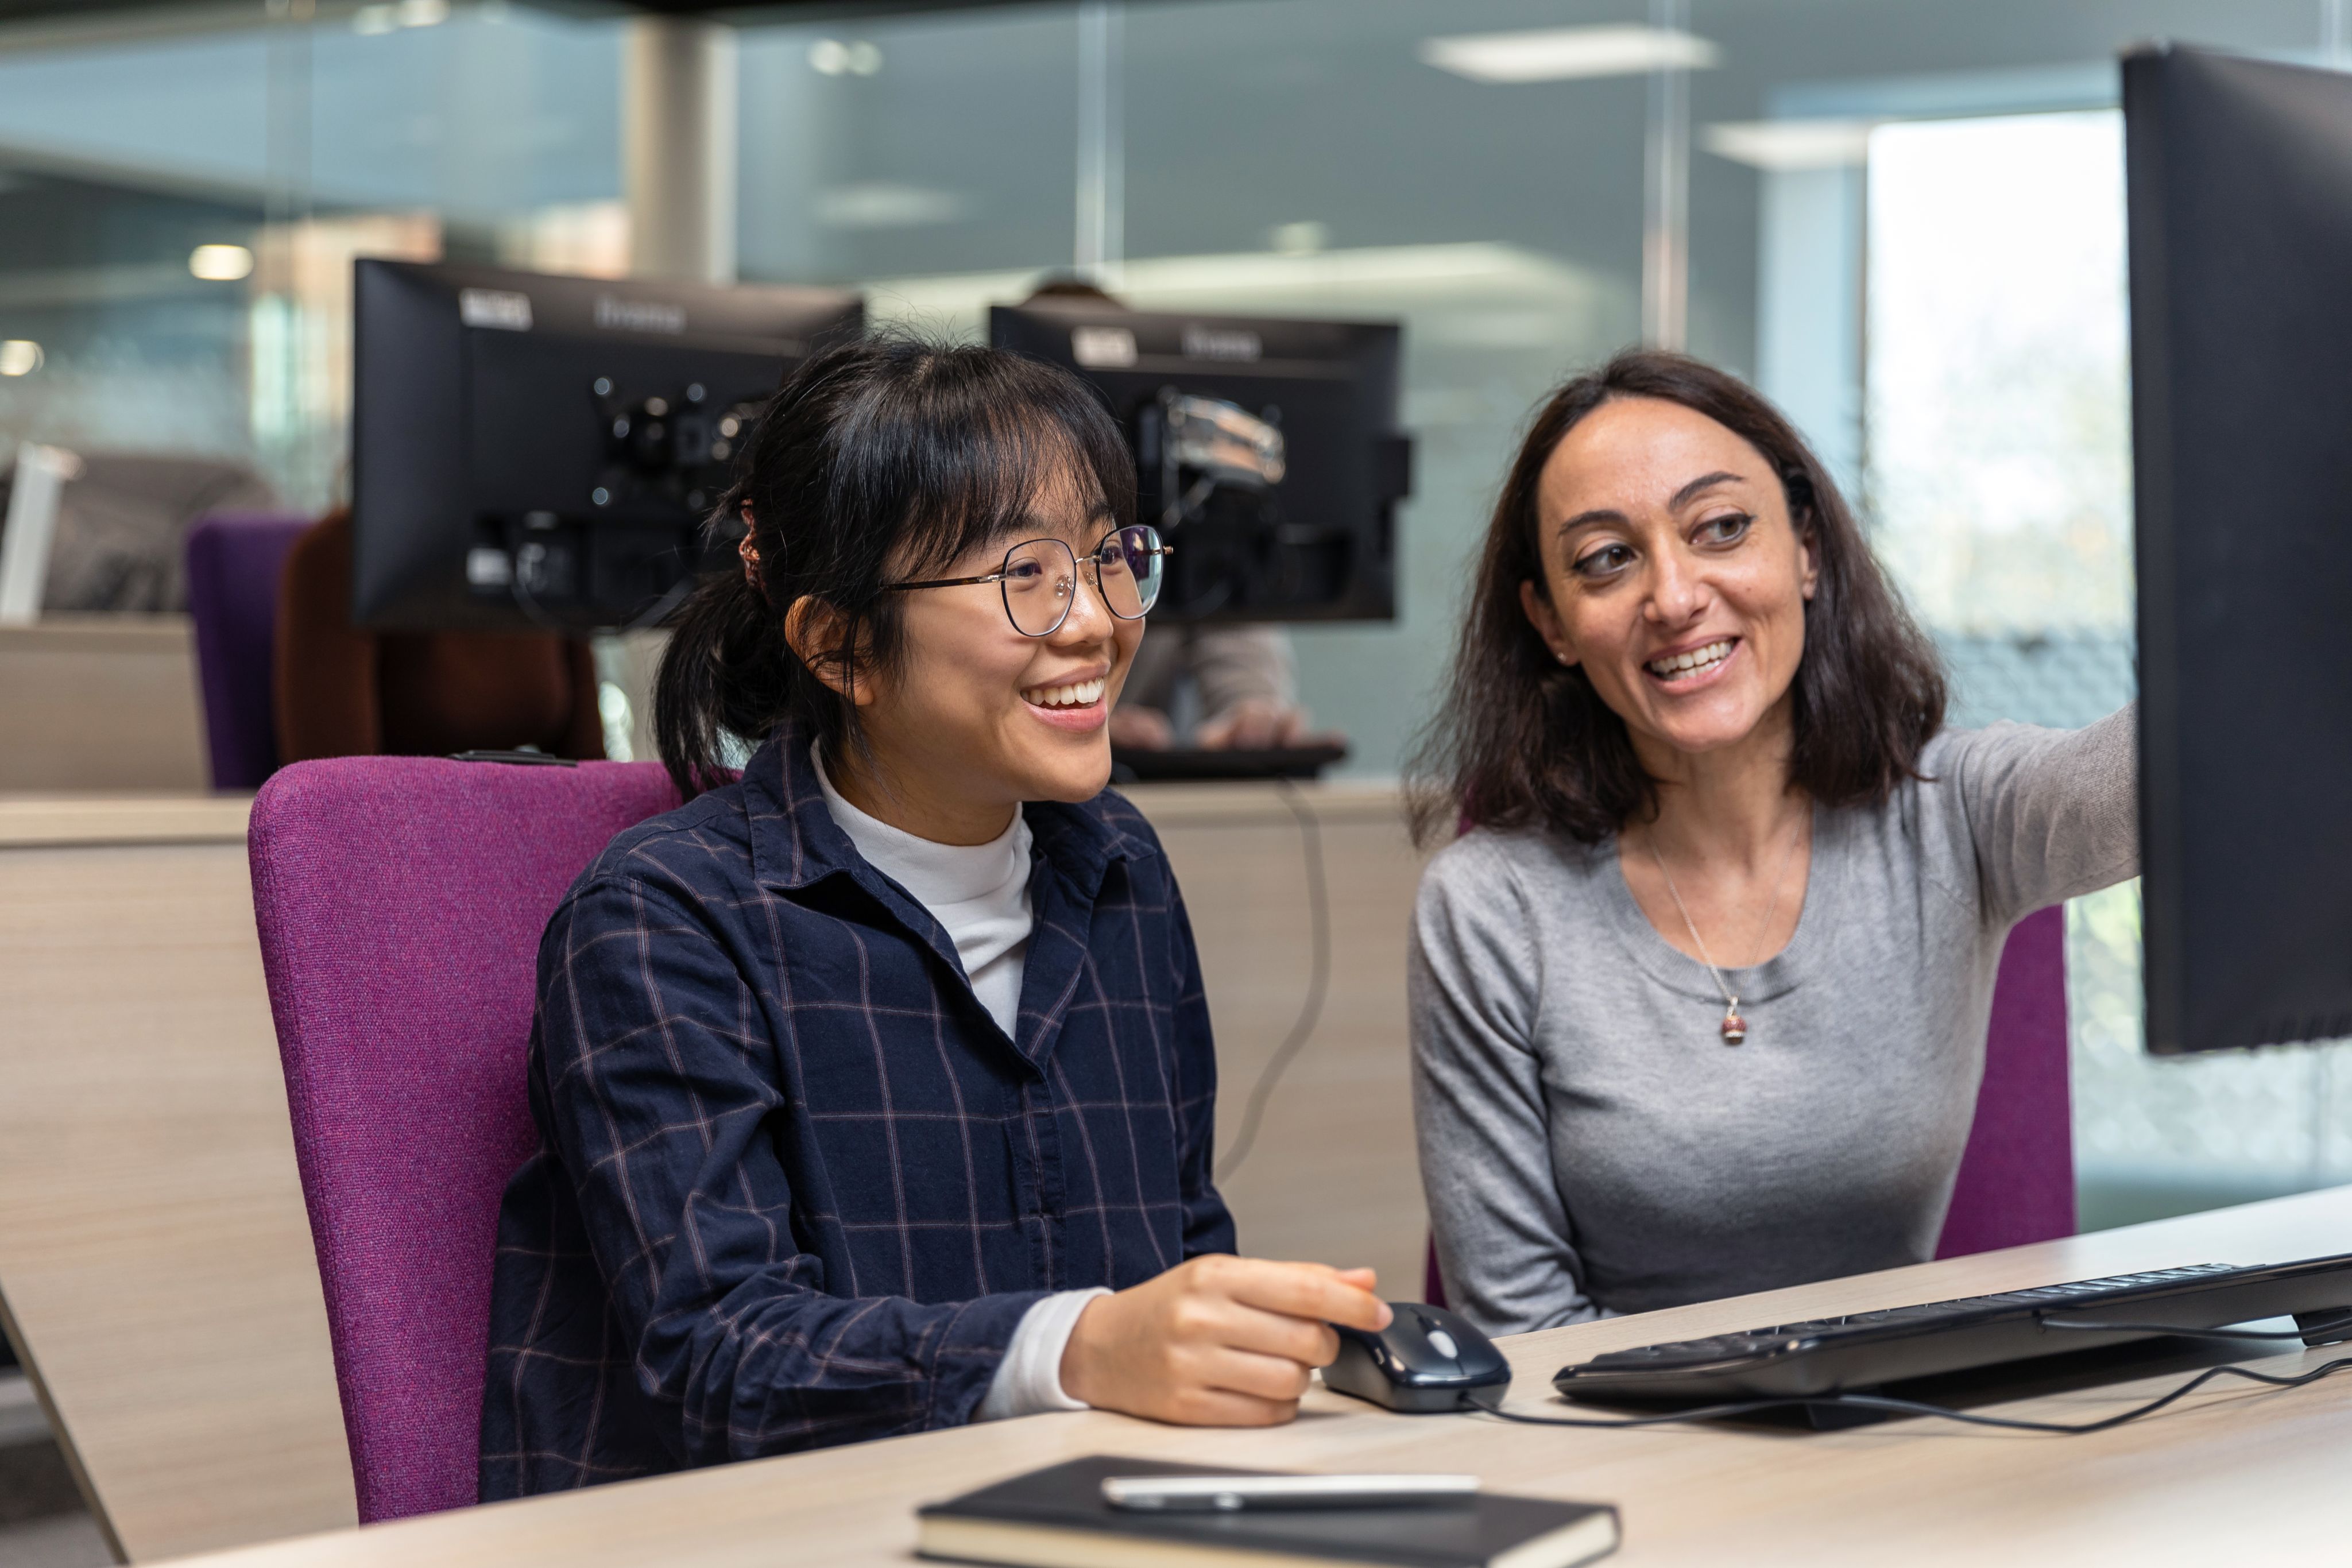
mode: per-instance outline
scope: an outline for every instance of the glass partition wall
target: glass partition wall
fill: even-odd
[[[207,10],[200,26],[174,29],[161,20],[0,27],[0,331],[36,369],[0,380],[0,445],[35,438],[80,450],[160,451],[199,455],[257,471],[289,506],[317,510],[339,495],[349,400],[349,264],[354,256],[509,257],[520,265],[626,265],[596,244],[600,214],[618,213],[618,21],[582,22],[524,8],[415,0],[327,12],[276,1],[247,15]]]
[[[1417,444],[1394,623],[1297,629],[1302,692],[1319,720],[1348,732],[1356,775],[1393,776],[1437,695],[1468,559],[1527,412],[1559,377],[1637,340],[1678,345],[1753,378],[1792,413],[1853,490],[1882,553],[1951,660],[1961,722],[2085,723],[2132,695],[2128,420],[2115,53],[2159,36],[2307,58],[2342,57],[2345,6],[2324,0],[1987,0],[1967,6],[1835,0],[1082,0],[1076,4],[723,14],[736,89],[733,270],[743,278],[861,286],[877,319],[962,335],[1051,272],[1077,271],[1139,306],[1396,319],[1405,328],[1405,422]],[[199,455],[260,476],[293,507],[323,508],[342,487],[352,256],[465,258],[609,275],[630,268],[625,16],[457,0],[270,4],[185,26],[100,19],[0,30],[0,462],[20,441]],[[2086,1223],[2348,1178],[2352,1149],[2335,1047],[2156,1063],[2138,1053],[2137,893],[2126,887],[2070,910],[2069,950]]]

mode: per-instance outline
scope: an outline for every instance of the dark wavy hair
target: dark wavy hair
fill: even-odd
[[[886,581],[932,575],[969,552],[1029,526],[1041,490],[1071,476],[1091,486],[1117,528],[1134,519],[1133,460],[1106,405],[1087,385],[1056,366],[1004,350],[892,335],[827,348],[803,362],[763,407],[708,529],[712,544],[730,547],[726,567],[702,581],[676,613],[655,686],[655,725],[662,760],[686,799],[720,784],[734,745],[760,743],[790,720],[809,725],[829,755],[862,742],[856,709],[815,674],[825,665],[852,681],[897,669],[904,656],[903,596],[884,591]],[[796,654],[783,634],[786,611],[810,595],[839,612],[838,631],[826,646]],[[756,585],[732,556],[746,526],[759,561]]]
[[[1561,666],[1524,614],[1520,583],[1546,591],[1537,501],[1540,474],[1563,437],[1593,411],[1619,398],[1656,398],[1710,417],[1754,446],[1780,478],[1792,523],[1812,546],[1819,576],[1804,611],[1804,646],[1793,682],[1791,781],[1828,806],[1878,801],[1915,772],[1921,748],[1943,724],[1948,690],[1938,656],[1884,576],[1850,510],[1815,454],[1769,402],[1735,377],[1686,356],[1630,350],[1557,389],[1537,412],[1506,479],[1489,523],[1442,710],[1424,732],[1412,764],[1414,835],[1424,843],[1463,820],[1499,830],[1542,829],[1591,845],[1655,810],[1657,783],[1641,765],[1622,719],[1601,699],[1581,665]]]

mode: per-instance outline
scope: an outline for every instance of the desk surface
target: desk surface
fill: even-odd
[[[1063,1458],[1097,1451],[1265,1468],[1471,1470],[1496,1489],[1616,1502],[1624,1512],[1626,1568],[1668,1563],[2176,1563],[2341,1560],[2352,1501],[2343,1478],[2344,1433],[2352,1428],[2352,1371],[2305,1389],[2274,1392],[2225,1383],[2152,1418],[2093,1437],[2054,1437],[1914,1422],[1828,1434],[1676,1428],[1613,1432],[1514,1427],[1480,1416],[1394,1416],[1318,1389],[1295,1427],[1258,1432],[1182,1430],[1093,1412],[929,1434],[297,1540],[203,1559],[214,1568],[438,1564],[687,1565],[886,1563],[909,1559],[915,1505]],[[1548,1377],[1563,1361],[1656,1340],[2194,1261],[2266,1262],[2344,1249],[2352,1232],[2352,1186],[2053,1242],[1507,1340],[1517,1378],[1511,1408],[1552,1409]],[[2067,1420],[2108,1413],[2177,1379],[2173,1375],[2004,1406]],[[2275,1371],[2320,1362],[2298,1346],[2264,1363]]]

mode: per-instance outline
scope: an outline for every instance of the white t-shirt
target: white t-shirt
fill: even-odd
[[[1034,922],[1029,890],[1032,869],[1032,833],[1020,811],[1000,837],[980,845],[951,845],[926,840],[892,826],[851,805],[837,792],[814,747],[811,755],[827,810],[862,857],[927,908],[947,932],[979,1002],[1008,1036],[1014,1034],[1027,941]],[[1100,1288],[1051,1294],[1024,1312],[975,1419],[989,1420],[1053,1410],[1078,1410],[1087,1406],[1065,1394],[1057,1375],[1068,1338],[1087,1301],[1108,1291]]]

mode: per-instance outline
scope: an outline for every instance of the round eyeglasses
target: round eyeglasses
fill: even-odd
[[[882,584],[886,592],[994,583],[999,585],[1008,619],[1023,635],[1040,638],[1051,635],[1065,623],[1075,601],[1080,558],[1060,538],[1035,538],[1016,544],[1008,549],[999,571],[978,576]],[[1116,617],[1129,620],[1142,619],[1151,609],[1160,590],[1164,559],[1174,552],[1150,526],[1135,525],[1112,531],[1084,557],[1104,605]]]

